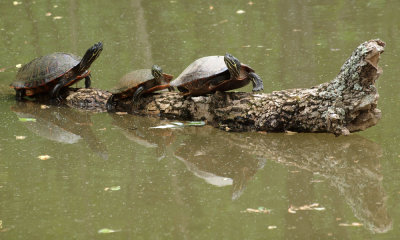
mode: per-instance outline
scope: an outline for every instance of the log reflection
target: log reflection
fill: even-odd
[[[232,199],[237,199],[242,194],[248,182],[264,164],[264,160],[270,160],[284,165],[318,174],[330,184],[351,208],[355,216],[371,231],[377,233],[386,232],[392,228],[392,221],[387,212],[386,194],[382,183],[383,177],[381,172],[380,159],[382,152],[379,145],[358,135],[337,138],[326,134],[298,134],[294,135],[274,134],[262,135],[258,133],[240,134],[222,132],[207,127],[185,129],[186,136],[185,145],[176,151],[176,157],[184,162],[190,171],[210,183],[218,186],[233,185]],[[301,191],[316,191],[307,186]],[[289,194],[295,198],[297,194]]]

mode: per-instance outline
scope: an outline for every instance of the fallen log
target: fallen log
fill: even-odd
[[[267,94],[259,94],[239,92],[219,92],[205,96],[195,97],[183,97],[179,93],[165,92],[149,95],[142,98],[138,104],[134,104],[129,100],[118,102],[115,110],[170,119],[191,120],[203,120],[213,126],[229,131],[256,131],[279,132],[289,131],[304,132],[328,132],[337,135],[347,135],[351,132],[360,131],[377,124],[381,116],[381,111],[377,108],[378,93],[374,83],[382,72],[378,65],[380,54],[384,52],[385,43],[377,39],[365,42],[358,46],[341,68],[336,78],[329,82],[318,85],[308,89],[293,89],[277,91]],[[96,89],[70,89],[66,94],[67,104],[72,107],[84,109],[106,111],[106,102],[111,94],[107,91]]]

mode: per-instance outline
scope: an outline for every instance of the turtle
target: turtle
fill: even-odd
[[[24,96],[32,96],[41,93],[45,93],[49,92],[50,98],[59,100],[59,92],[61,88],[69,86],[84,78],[85,78],[85,87],[89,89],[91,83],[89,67],[97,58],[103,50],[103,46],[102,42],[98,42],[88,49],[82,59],[79,57],[69,53],[56,52],[45,56],[39,57],[26,64],[20,68],[16,76],[16,79],[9,85],[16,90],[16,99],[21,101]]]
[[[252,68],[244,64],[241,64],[239,60],[227,52],[224,56],[211,56],[203,57],[195,61],[191,64],[174,80],[169,84],[173,87],[176,87],[185,96],[198,96],[216,92],[217,91],[226,91],[246,86],[251,80],[253,84],[253,91],[259,91],[263,90],[263,84],[262,80],[255,72]]]
[[[127,74],[121,78],[117,86],[109,91],[113,93],[107,102],[107,109],[110,111],[115,109],[116,102],[122,99],[131,98],[134,103],[144,94],[149,93],[160,90],[166,89],[168,88],[170,92],[175,89],[169,85],[174,76],[164,73],[161,67],[157,65],[153,65],[151,69],[141,69],[133,71]]]

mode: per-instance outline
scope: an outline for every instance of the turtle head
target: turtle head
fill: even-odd
[[[90,48],[88,49],[82,59],[79,64],[79,72],[83,72],[87,70],[91,65],[99,56],[103,49],[103,45],[102,42],[99,42],[95,44]]]
[[[234,78],[238,78],[239,74],[240,74],[241,64],[239,60],[230,54],[228,53],[226,53],[224,57],[224,61],[230,73]]]
[[[153,76],[156,80],[161,82],[163,78],[163,71],[161,67],[155,64],[155,65],[152,66],[151,72]]]

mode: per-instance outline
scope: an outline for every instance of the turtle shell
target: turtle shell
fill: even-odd
[[[170,87],[169,82],[172,80],[173,76],[165,73],[163,73],[164,81],[160,83],[155,78],[152,74],[152,69],[139,69],[141,70],[136,70],[127,74],[121,78],[118,84],[115,88],[111,89],[110,91],[113,95],[114,100],[116,98],[122,99],[125,98],[132,97],[137,89],[141,86],[144,88],[142,94],[150,93],[156,91],[162,90]]]
[[[179,87],[180,86],[190,82],[204,79],[208,79],[228,71],[228,69],[224,61],[224,56],[206,56],[208,57],[203,57],[195,61],[186,68],[175,80],[171,82],[171,86]]]
[[[177,89],[186,95],[197,96],[215,92],[216,91],[226,91],[242,87],[248,84],[250,80],[247,76],[247,72],[254,72],[254,70],[245,64],[241,64],[241,71],[238,79],[233,79],[224,61],[224,56],[209,56],[198,59],[188,66],[170,85],[179,88]]]
[[[109,91],[113,94],[125,94],[123,93],[129,94],[129,92],[134,92],[139,86],[140,85],[145,83],[148,81],[154,80],[154,76],[152,74],[150,69],[139,69],[141,70],[136,70],[129,73],[123,76],[116,87]]]
[[[16,80],[11,84],[11,86],[18,89],[21,88],[34,88],[38,87],[43,86],[56,79],[63,75],[79,64],[81,58],[72,54],[66,53],[55,53],[48,55],[37,58],[25,65],[19,70],[16,76]]]

